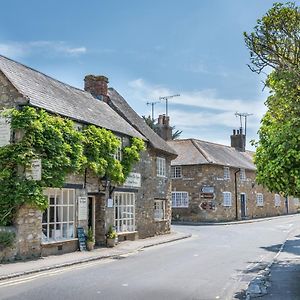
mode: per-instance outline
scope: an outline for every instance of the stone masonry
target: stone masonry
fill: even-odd
[[[228,221],[236,219],[236,204],[235,191],[234,168],[230,168],[230,179],[224,179],[224,167],[216,165],[192,165],[188,166],[182,166],[182,178],[173,179],[172,184],[172,191],[184,191],[189,193],[189,204],[188,208],[173,208],[172,213],[173,220],[194,222],[211,221]],[[241,202],[240,197],[243,192],[246,196],[246,214],[245,218],[256,218],[282,215],[287,213],[287,208],[285,204],[286,199],[280,196],[280,206],[275,207],[275,195],[269,192],[255,182],[255,171],[246,170],[246,180],[241,180],[238,172],[237,175],[237,205],[238,219],[241,219]],[[214,187],[214,199],[205,199],[201,193],[203,187]],[[232,207],[227,207],[223,206],[223,192],[231,192],[232,198]],[[289,198],[288,207],[288,213],[297,213],[298,206]],[[264,206],[257,206],[256,197],[257,193],[263,193],[264,202]]]

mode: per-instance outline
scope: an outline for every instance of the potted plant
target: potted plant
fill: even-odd
[[[110,225],[108,231],[106,235],[107,246],[109,247],[113,247],[115,246],[117,242],[117,238],[118,236],[116,231],[113,227],[113,226]]]
[[[87,233],[87,241],[86,239],[87,247],[88,251],[90,251],[94,249],[95,241],[95,240],[92,228],[90,227],[89,226]]]

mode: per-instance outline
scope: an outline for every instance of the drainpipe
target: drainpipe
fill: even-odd
[[[236,220],[238,220],[238,195],[237,191],[238,193],[237,188],[237,175],[240,171],[240,169],[237,169],[234,174],[235,180],[234,182],[235,186],[235,199],[236,215]]]

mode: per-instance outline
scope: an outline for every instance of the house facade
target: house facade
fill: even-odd
[[[58,115],[71,119],[79,129],[83,126],[89,124],[112,131],[120,140],[123,147],[129,145],[131,137],[137,137],[145,141],[146,151],[142,151],[140,161],[134,166],[125,183],[121,186],[116,186],[111,183],[108,178],[98,178],[88,171],[83,175],[69,174],[66,179],[63,188],[44,187],[44,194],[48,201],[48,208],[42,212],[30,206],[26,205],[20,208],[17,213],[12,227],[7,229],[16,231],[16,242],[13,248],[6,252],[6,258],[23,258],[69,252],[78,250],[77,230],[80,226],[86,231],[91,226],[97,244],[102,246],[105,242],[105,235],[110,225],[116,228],[120,240],[143,238],[169,232],[171,220],[171,194],[170,165],[171,159],[176,158],[176,152],[164,141],[154,133],[149,133],[143,126],[143,121],[136,114],[124,99],[114,89],[108,89],[108,79],[103,76],[96,76],[90,75],[85,77],[85,90],[78,89],[56,80],[44,74],[0,55],[0,109],[13,108],[19,109],[27,105]],[[10,142],[16,142],[14,133],[10,130]],[[117,159],[122,159],[122,149],[117,154]],[[0,231],[7,230],[1,226]],[[5,147],[5,142],[0,145]]]
[[[169,141],[168,144],[178,153],[178,157],[172,161],[172,168],[171,172],[172,182],[172,217],[173,221],[182,222],[206,222],[227,221],[284,215],[290,213],[297,213],[300,201],[296,198],[290,198],[286,199],[282,195],[271,193],[255,182],[255,168],[252,158],[253,153],[246,151],[238,151],[243,148],[240,144],[241,139],[237,137],[240,132],[232,134],[239,143],[239,150],[234,147],[227,146],[194,139],[190,139]]]

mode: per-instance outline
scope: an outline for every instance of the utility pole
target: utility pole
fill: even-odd
[[[246,139],[247,123],[247,117],[252,115],[254,114],[246,113],[241,113],[237,112],[236,111],[235,116],[240,118],[240,123],[241,137],[242,139],[243,126],[243,122],[242,118],[244,118],[245,130],[244,129],[245,139],[245,145],[246,143]]]
[[[152,121],[154,121],[154,106],[158,103],[160,102],[158,101],[154,101],[152,102],[148,102],[145,104],[150,105],[151,105],[151,111]]]
[[[159,100],[165,100],[166,102],[166,118],[168,115],[168,100],[171,98],[180,96],[180,94],[176,94],[176,95],[167,96],[161,97],[159,97]]]

